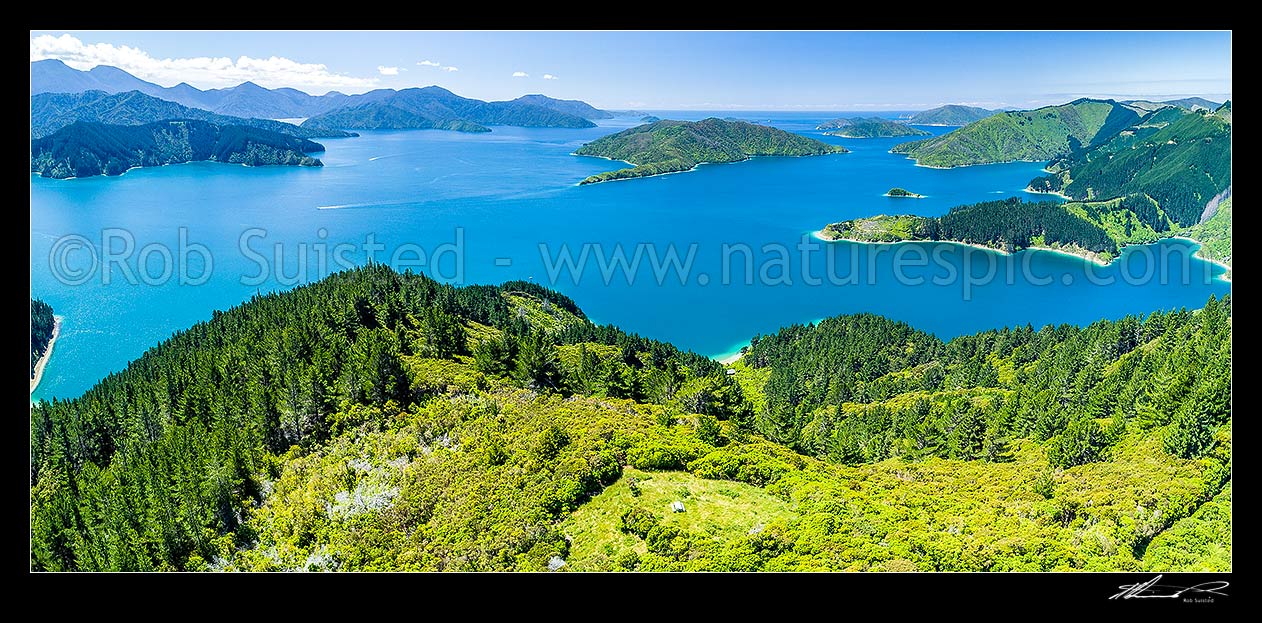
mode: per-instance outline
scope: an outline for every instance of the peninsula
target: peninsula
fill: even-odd
[[[590,176],[579,183],[584,184],[651,176],[690,170],[699,164],[736,162],[757,156],[805,156],[846,153],[846,149],[772,127],[741,121],[725,121],[714,117],[695,122],[664,120],[639,126],[598,139],[579,148],[575,155],[602,157],[631,163],[632,167]]]
[[[31,172],[50,178],[79,178],[100,175],[119,175],[131,168],[198,161],[211,161],[252,166],[273,165],[322,166],[321,161],[307,154],[324,151],[323,146],[312,141],[253,127],[232,125],[222,126],[198,120],[171,120],[134,126],[112,125],[93,122],[75,122],[46,137],[31,141]]]

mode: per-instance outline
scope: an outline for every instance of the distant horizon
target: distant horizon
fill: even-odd
[[[953,103],[990,109],[1031,109],[1081,98],[1158,101],[1197,97],[1220,103],[1231,99],[1231,32],[740,32],[282,32],[136,31],[100,32],[30,31],[30,62],[53,59],[81,71],[108,65],[165,88],[185,83],[202,90],[229,88],[248,82],[270,89],[292,88],[314,95],[439,86],[463,96],[490,101],[535,94],[582,101],[610,110],[789,112],[911,112]]]
[[[846,114],[850,113],[873,114],[915,113],[950,105],[976,107],[971,104],[947,102],[926,108],[873,109],[807,108],[752,109],[739,107],[719,108],[652,108],[630,109],[606,108],[613,111],[626,110],[649,113],[700,112],[739,113],[749,114],[760,113],[789,114],[796,113],[806,116],[820,114]],[[1214,99],[1200,95],[1186,95],[1178,97],[1140,98],[1094,98],[1083,96],[1055,103],[1045,104],[1038,107],[1062,105],[1082,98],[1121,101],[1149,101],[1160,103],[1185,99],[1200,98],[1220,106],[1231,98]],[[435,87],[460,95],[462,95],[442,85],[433,84],[395,89],[383,87],[376,90],[401,90],[414,88],[419,89]],[[218,89],[232,89],[250,83],[261,88],[266,88],[249,81]],[[993,110],[1000,112],[1021,109],[1005,106]],[[550,97],[547,93],[524,93],[516,97],[540,95]],[[52,60],[61,63],[60,59],[42,59],[38,61],[31,61],[31,64]],[[187,82],[174,85],[158,85],[168,88]],[[113,66],[99,65],[116,69],[122,69]],[[293,89],[295,87],[276,87]],[[338,93],[336,90],[327,93]],[[206,92],[211,89],[201,89]]]

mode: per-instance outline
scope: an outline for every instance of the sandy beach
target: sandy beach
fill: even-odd
[[[30,384],[30,392],[34,392],[41,380],[47,364],[51,356],[62,325],[62,316],[54,316],[54,327],[48,344],[44,354],[36,364],[33,377]]]

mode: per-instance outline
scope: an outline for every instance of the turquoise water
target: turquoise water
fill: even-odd
[[[853,153],[813,158],[763,158],[735,164],[705,165],[690,173],[579,187],[584,176],[621,166],[604,160],[569,155],[581,144],[634,123],[618,119],[586,130],[502,128],[480,136],[437,131],[368,132],[356,139],[325,139],[324,169],[258,168],[202,163],[130,171],[122,177],[31,181],[31,290],[64,317],[62,332],[35,398],[73,397],[174,332],[259,293],[293,286],[273,273],[261,283],[241,281],[258,273],[255,252],[273,256],[279,242],[282,272],[311,280],[321,277],[319,259],[340,242],[357,245],[348,260],[367,261],[362,246],[368,234],[385,247],[378,262],[407,242],[429,254],[462,245],[463,263],[454,251],[440,253],[438,266],[416,267],[445,281],[494,283],[530,278],[570,295],[592,318],[717,357],[737,349],[753,335],[837,314],[867,311],[899,319],[944,337],[1012,324],[1079,323],[1182,306],[1199,307],[1209,295],[1230,292],[1219,268],[1193,259],[1186,268],[1177,260],[1194,247],[1179,240],[1128,250],[1121,261],[1099,269],[1078,258],[1037,251],[1008,256],[947,245],[929,266],[905,268],[903,281],[895,278],[896,259],[889,247],[814,242],[804,236],[830,222],[881,213],[939,214],[958,204],[1026,194],[1021,190],[1042,164],[1020,163],[941,170],[920,167],[887,151],[898,139],[838,139],[810,129],[835,114],[750,113],[738,115],[847,146]],[[162,280],[163,252],[151,249],[145,264],[154,284],[128,283],[123,268],[115,264],[105,285],[99,269],[81,286],[59,282],[49,257],[56,241],[75,233],[98,245],[112,227],[114,250],[122,254],[126,235],[137,250],[157,242],[178,258],[181,227],[188,242],[207,247],[213,258],[209,280],[199,285]],[[604,255],[620,243],[630,259],[639,243],[662,252],[673,243],[681,258],[695,248],[692,267],[682,285],[673,272],[659,285],[646,254],[631,284],[619,273],[607,285],[592,254],[581,277],[551,280],[539,244],[553,257],[564,244],[576,259],[583,245],[599,244]],[[749,246],[757,275],[746,284],[743,254],[731,253],[729,284],[722,279],[724,246]],[[998,262],[999,278],[983,285],[958,279],[936,286],[930,279],[969,269],[980,283],[989,262]],[[1150,264],[1147,254],[1174,253],[1166,278],[1139,279]],[[925,199],[889,199],[881,195],[894,185],[927,195]],[[65,255],[69,269],[90,268],[87,252],[71,250]],[[189,255],[188,275],[199,278],[205,267],[199,255]],[[858,276],[857,283],[828,283],[828,254],[836,277]],[[267,233],[247,240],[250,255],[240,249],[241,234],[257,228]],[[703,113],[654,113],[664,117],[701,118]],[[124,263],[135,274],[135,250]],[[298,256],[308,258],[306,270],[298,273]],[[1023,275],[1023,263],[1038,280]]]

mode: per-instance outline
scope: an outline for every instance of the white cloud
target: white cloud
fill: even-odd
[[[513,72],[512,77],[516,78],[520,78],[529,77],[529,74],[525,72],[521,71],[517,71]]]
[[[558,77],[552,74],[544,74],[542,79],[549,80],[555,80],[559,79]]]
[[[233,86],[249,80],[265,87],[290,87],[321,92],[331,89],[362,91],[376,86],[378,78],[360,78],[332,72],[323,64],[303,63],[282,57],[256,58],[241,56],[234,60],[228,57],[154,58],[141,49],[104,43],[86,44],[72,35],[41,35],[30,40],[30,60],[59,59],[75,69],[86,70],[102,64],[117,67],[143,79],[167,86],[185,82],[204,88]]]
[[[430,60],[423,60],[416,63],[418,66],[439,67],[441,65],[439,62]]]
[[[443,70],[449,72],[456,72],[460,70],[456,67],[452,66],[446,66],[442,67]]]
[[[406,69],[400,69],[399,67],[389,66],[378,66],[377,68],[378,72],[382,75],[393,76],[398,75],[402,71],[406,71]]]

